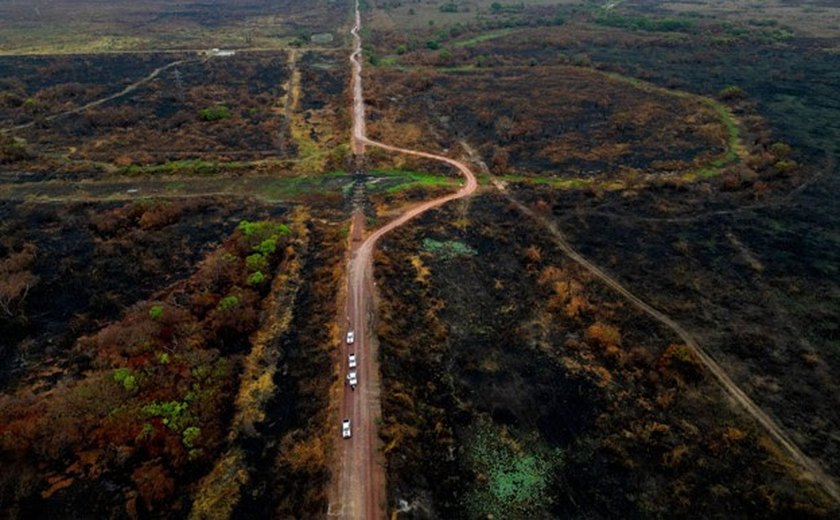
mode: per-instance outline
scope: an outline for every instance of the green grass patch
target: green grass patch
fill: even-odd
[[[203,175],[219,173],[224,171],[239,170],[248,167],[250,163],[244,162],[221,162],[207,161],[200,159],[188,159],[184,160],[170,161],[161,164],[147,165],[131,165],[121,169],[119,173],[127,175],[158,175],[195,174]]]
[[[726,106],[715,100],[710,98],[700,97],[705,103],[717,113],[727,130],[727,142],[725,154],[715,159],[706,167],[691,173],[686,178],[687,180],[708,179],[719,175],[724,167],[738,160],[739,156],[739,152],[743,147],[740,136],[740,130],[731,112]]]
[[[621,28],[636,31],[638,30],[650,32],[686,32],[694,29],[696,25],[692,20],[679,19],[675,18],[654,18],[639,16],[620,15],[611,13],[605,13],[596,17],[595,22],[597,25]]]
[[[423,239],[422,250],[442,260],[446,261],[461,257],[475,256],[478,252],[468,245],[464,243],[456,241],[448,241],[442,242],[429,238]]]
[[[392,193],[415,187],[436,187],[440,186],[445,187],[456,185],[459,183],[454,179],[439,175],[407,170],[371,170],[368,175],[375,177],[385,178],[399,182],[395,185],[389,185],[384,191],[387,193]],[[373,188],[373,184],[369,182],[369,187]]]
[[[269,180],[259,187],[259,194],[268,200],[284,200],[305,195],[315,195],[324,194],[332,190],[323,184],[322,180],[317,177],[296,176],[294,177],[287,177]]]
[[[534,439],[523,442],[515,438],[505,429],[488,424],[479,426],[470,439],[468,445],[468,460],[474,472],[481,477],[473,485],[466,498],[466,504],[472,518],[495,518],[546,517],[552,498],[554,475],[563,467],[563,453],[558,449],[551,449]]]
[[[512,28],[504,28],[501,29],[484,33],[462,40],[453,42],[451,47],[460,48],[472,46],[482,42],[504,37],[516,31]]]
[[[199,111],[200,118],[204,121],[210,122],[230,119],[232,115],[228,107],[223,105],[215,105],[217,106],[208,107]]]
[[[722,104],[710,98],[706,98],[707,104],[714,109],[726,127],[728,132],[727,145],[727,152],[724,158],[721,159],[725,162],[717,166],[719,167],[734,161],[738,158],[738,150],[741,145],[740,136],[740,130],[732,114],[728,108]]]
[[[399,62],[399,57],[394,55],[387,55],[377,59],[377,66],[382,67],[392,67],[396,66]]]
[[[423,182],[406,182],[395,186],[391,186],[385,189],[385,192],[391,194],[396,193],[410,189],[419,187],[422,188],[428,188],[434,185]],[[454,185],[454,182],[442,182],[437,186],[445,186]]]

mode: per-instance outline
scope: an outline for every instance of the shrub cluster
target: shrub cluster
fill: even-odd
[[[238,353],[248,346],[248,337],[257,329],[261,301],[268,289],[265,283],[289,247],[290,228],[276,223],[242,221],[234,234],[203,262],[192,277],[174,286],[156,302],[136,304],[120,321],[79,342],[74,347],[75,359],[88,367],[79,379],[67,378],[55,390],[33,399],[27,387],[0,402],[0,415],[5,418],[0,428],[0,455],[4,461],[27,461],[24,466],[41,477],[50,473],[66,476],[68,487],[75,479],[94,478],[103,472],[126,471],[139,498],[138,507],[151,511],[174,496],[179,482],[210,461],[225,437],[227,416],[235,393]],[[250,269],[252,256],[259,256],[259,272]],[[13,492],[18,497],[33,492],[31,487]],[[57,489],[43,491],[44,498],[49,498]],[[86,467],[81,473],[71,468]]]

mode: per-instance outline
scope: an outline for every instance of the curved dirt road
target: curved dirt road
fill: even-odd
[[[353,70],[353,110],[354,118],[352,148],[357,156],[362,155],[368,146],[439,161],[454,167],[465,177],[466,182],[457,192],[416,205],[391,222],[377,230],[361,241],[365,217],[360,210],[354,214],[351,235],[351,259],[348,271],[348,286],[346,309],[347,322],[341,325],[355,332],[355,343],[343,347],[341,376],[345,378],[348,371],[346,357],[351,351],[357,355],[358,388],[354,391],[345,385],[340,409],[342,419],[351,419],[352,438],[341,440],[338,471],[330,495],[329,517],[374,520],[386,517],[386,505],[384,463],[379,447],[376,420],[380,415],[380,386],[376,339],[370,326],[373,313],[374,289],[372,256],[377,241],[383,236],[423,213],[446,203],[472,194],[478,187],[475,175],[466,164],[450,158],[428,153],[394,147],[368,139],[366,133],[361,75],[361,40],[359,34],[361,19],[357,1],[356,10],[356,23],[352,31],[354,43],[351,59]]]
[[[354,426],[353,438],[345,442],[340,474],[331,498],[331,517],[376,519],[385,517],[384,474],[374,420],[380,411],[378,366],[376,362],[376,339],[367,327],[372,316],[373,289],[372,254],[376,243],[382,236],[427,211],[453,200],[468,196],[478,188],[475,176],[467,165],[457,160],[433,154],[386,145],[367,138],[364,117],[365,113],[361,79],[362,63],[361,39],[359,35],[361,19],[357,0],[355,25],[353,29],[354,45],[351,60],[353,68],[353,107],[354,119],[352,147],[355,154],[362,155],[367,145],[443,162],[456,168],[466,178],[466,184],[456,193],[417,205],[393,221],[374,232],[357,247],[353,247],[348,281],[347,326],[358,334],[354,349],[358,358],[360,388],[354,392],[347,389],[342,405],[342,417],[351,418]],[[682,326],[638,297],[571,247],[559,229],[508,195],[509,199],[524,213],[544,223],[563,252],[645,313],[674,331],[694,352],[731,398],[758,422],[811,479],[835,500],[840,500],[836,483],[790,439],[783,429],[734,383],[725,371],[694,339]],[[354,236],[361,238],[364,217],[358,212],[354,217]],[[503,193],[504,186],[497,185]]]

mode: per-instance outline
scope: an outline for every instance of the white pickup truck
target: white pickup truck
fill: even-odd
[[[342,423],[342,437],[346,439],[351,437],[351,426],[350,419],[345,419]]]
[[[350,353],[348,357],[348,367],[351,369],[355,369],[357,366],[357,361],[356,356],[354,353]]]
[[[352,331],[348,331],[346,335],[346,343],[349,344],[353,344],[354,342],[354,331],[350,330]]]
[[[348,372],[347,378],[348,382],[348,383],[353,391],[354,390],[358,383],[357,376],[357,374],[355,370]]]

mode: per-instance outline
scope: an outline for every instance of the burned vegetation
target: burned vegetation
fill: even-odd
[[[838,358],[837,136],[837,37],[807,33],[830,2],[767,2],[767,13],[793,15],[790,22],[709,14],[707,2],[633,2],[532,4],[481,2],[363,2],[365,90],[370,137],[385,143],[469,160],[482,185],[477,196],[427,214],[383,240],[375,257],[382,391],[378,431],[387,465],[387,509],[392,518],[613,518],[686,517],[833,518],[839,510],[756,423],[730,403],[694,349],[568,255],[577,249],[624,287],[686,328],[746,393],[831,475],[840,473]],[[461,180],[439,162],[368,149],[365,172],[350,172],[347,42],[336,27],[349,25],[347,2],[237,1],[226,18],[215,1],[112,6],[71,49],[93,49],[90,54],[0,56],[0,438],[0,517],[311,518],[325,515],[336,445],[336,346],[350,211],[363,208],[370,231],[415,203],[456,190]],[[32,53],[64,48],[66,33],[40,47],[0,19],[0,39]],[[42,27],[54,24],[89,1],[43,6]],[[0,12],[33,21],[21,2],[0,6]],[[193,49],[195,41],[238,48],[235,54]],[[148,32],[111,36],[127,25]],[[112,49],[166,49],[117,55]]]
[[[176,171],[179,161],[192,160],[199,174],[211,167],[213,161],[243,161],[279,155],[282,150],[295,154],[282,111],[276,108],[277,100],[284,96],[289,74],[284,53],[251,56],[243,60],[194,56],[152,55],[144,60],[120,57],[89,57],[87,65],[63,58],[6,58],[7,66],[19,82],[5,92],[8,121],[14,122],[10,133],[30,155],[16,160],[10,167],[20,170],[102,170],[102,163],[112,163],[111,173],[144,173],[145,167],[169,162]],[[110,78],[85,75],[90,68],[110,72]],[[149,69],[148,76],[136,77],[136,68]],[[126,77],[123,83],[112,83],[112,77]],[[30,64],[31,60],[46,63]]]
[[[0,496],[4,515],[23,517],[65,515],[181,517],[223,500],[231,510],[240,499],[211,485],[213,468],[232,450],[245,449],[248,455],[236,461],[234,471],[245,476],[255,468],[281,468],[289,482],[272,483],[284,490],[325,471],[324,415],[331,376],[327,333],[316,317],[334,313],[339,238],[334,227],[312,224],[305,209],[286,212],[280,208],[245,209],[229,201],[208,199],[188,203],[154,202],[104,208],[87,205],[51,211],[46,207],[14,208],[19,215],[52,220],[52,226],[23,242],[13,226],[6,228],[1,268],[32,288],[27,296],[16,289],[2,289],[12,296],[2,317],[5,384],[2,400]],[[317,486],[292,501],[283,493],[265,492],[259,507],[298,516],[324,507]],[[200,215],[202,228],[181,234]],[[55,249],[55,243],[76,245],[70,250]]]
[[[426,144],[422,140],[437,135],[437,145],[444,149],[454,147],[461,138],[475,146],[494,173],[560,177],[605,177],[628,171],[677,171],[700,168],[725,154],[727,146],[727,128],[713,107],[698,99],[668,95],[631,82],[578,67],[563,66],[526,68],[513,67],[440,73],[433,69],[409,72],[376,71],[370,96],[374,110],[370,126],[372,134],[385,141],[408,145]],[[429,114],[429,120],[415,117],[416,113]]]
[[[547,517],[774,516],[833,517],[838,508],[818,487],[797,477],[799,470],[761,428],[731,404],[692,349],[563,254],[551,237],[554,231],[616,281],[688,330],[739,386],[830,475],[837,475],[836,352],[837,277],[835,228],[836,154],[836,41],[805,20],[810,7],[768,2],[767,20],[748,19],[738,8],[724,16],[698,1],[689,13],[672,1],[544,8],[500,3],[442,9],[434,25],[409,22],[429,12],[409,6],[382,8],[410,29],[395,32],[377,17],[369,48],[370,132],[379,140],[469,160],[489,190],[501,189],[504,196],[486,195],[426,217],[400,237],[386,238],[376,264],[383,297],[379,328],[383,368],[383,442],[387,454],[390,510],[403,518]],[[777,8],[796,14],[783,20]]]
[[[753,422],[731,406],[696,356],[673,333],[640,313],[623,298],[563,255],[541,227],[500,197],[487,195],[470,202],[468,208],[453,208],[428,215],[399,235],[384,240],[376,265],[382,297],[379,332],[384,387],[382,436],[388,461],[389,505],[412,518],[510,516],[519,518],[576,516],[633,517],[665,514],[827,517],[832,508],[816,488],[788,476],[790,462]]]

